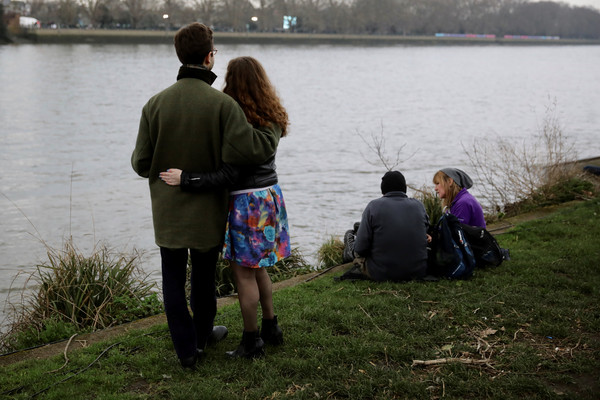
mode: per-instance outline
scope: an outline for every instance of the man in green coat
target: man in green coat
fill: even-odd
[[[193,23],[180,29],[175,35],[174,42],[177,55],[182,64],[175,83],[152,97],[143,108],[136,144],[131,160],[133,169],[141,176],[149,179],[155,240],[160,249],[162,262],[163,294],[166,315],[174,347],[182,366],[192,368],[203,355],[206,344],[223,339],[228,334],[224,326],[213,327],[216,311],[215,269],[224,236],[228,207],[228,193],[226,188],[218,188],[194,194],[181,191],[178,186],[170,186],[159,180],[159,173],[171,167],[189,171],[205,172],[216,171],[224,163],[242,165],[261,164],[275,153],[279,139],[279,131],[267,128],[255,129],[247,121],[243,111],[231,97],[211,87],[217,76],[211,71],[217,51],[214,47],[212,30],[201,23]],[[189,253],[192,264],[190,303],[193,315],[189,314],[185,294],[186,272]]]

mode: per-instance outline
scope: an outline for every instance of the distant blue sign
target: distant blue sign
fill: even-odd
[[[283,28],[284,30],[288,30],[291,28],[296,26],[297,24],[297,17],[295,16],[283,16]]]

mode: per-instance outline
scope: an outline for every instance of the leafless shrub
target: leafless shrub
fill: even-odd
[[[573,145],[564,134],[563,129],[557,116],[556,101],[546,108],[539,134],[535,136],[532,142],[524,140],[519,141],[498,137],[475,140],[471,149],[463,148],[468,156],[469,162],[478,179],[483,184],[479,186],[481,192],[480,197],[484,199],[483,206],[494,212],[503,211],[506,206],[529,198],[541,188],[551,186],[556,183],[573,177],[577,174],[574,162],[577,158]]]
[[[392,171],[402,162],[407,161],[412,155],[403,160],[401,156],[402,151],[407,144],[402,144],[396,151],[393,158],[388,155],[386,149],[386,142],[384,132],[383,123],[379,134],[371,133],[369,142],[364,136],[359,133],[358,134],[369,150],[376,154],[378,159],[377,161],[371,161],[362,153],[363,157],[370,165],[377,166],[383,165],[387,171]]]

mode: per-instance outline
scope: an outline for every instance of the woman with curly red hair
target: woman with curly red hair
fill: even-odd
[[[263,344],[282,344],[283,334],[274,311],[271,280],[266,269],[290,255],[291,251],[285,202],[278,182],[275,163],[275,153],[262,165],[242,167],[224,164],[220,170],[208,172],[188,172],[172,168],[160,174],[160,178],[170,185],[181,185],[181,191],[200,192],[215,186],[228,186],[230,190],[230,204],[222,256],[230,262],[237,288],[244,328],[241,343],[236,349],[226,353],[232,357],[253,358],[264,354]],[[286,136],[289,122],[287,113],[261,64],[253,57],[240,57],[229,61],[223,92],[229,95],[239,103],[249,122],[256,127],[268,126],[280,130],[281,137]],[[262,325],[259,331],[257,316],[259,302],[262,310]]]

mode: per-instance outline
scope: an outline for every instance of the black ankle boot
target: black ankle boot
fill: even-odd
[[[248,359],[260,357],[264,355],[264,343],[258,331],[251,332],[243,331],[243,334],[241,342],[237,349],[226,353],[229,357],[236,358],[243,357]]]
[[[200,349],[197,349],[195,354],[192,356],[187,358],[181,359],[180,360],[182,367],[194,370],[196,368],[196,364],[202,360],[205,356],[204,350]]]
[[[262,323],[261,336],[264,342],[270,345],[279,345],[283,343],[283,333],[277,322],[277,317],[276,315],[271,319],[262,319]]]

